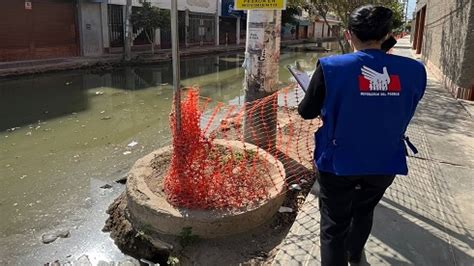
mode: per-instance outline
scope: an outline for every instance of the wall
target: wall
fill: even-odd
[[[315,26],[314,30],[315,32],[314,34],[315,38],[322,38],[323,36],[323,28],[324,22],[318,21],[316,23],[315,21]]]
[[[425,4],[427,7],[422,50],[422,58],[430,62],[430,64],[436,66],[445,76],[445,81],[449,87],[456,87],[468,88],[472,86],[474,74],[474,66],[472,63],[474,60],[474,37],[472,36],[474,28],[474,15],[473,0],[420,0],[417,5],[417,10],[420,10]],[[460,92],[453,91],[458,97]],[[452,90],[457,90],[457,88],[449,88]]]
[[[104,47],[103,43],[102,24],[102,20],[101,3],[94,3],[83,1],[81,1],[79,7],[80,28],[81,44],[81,50],[83,56],[97,56],[102,54]]]

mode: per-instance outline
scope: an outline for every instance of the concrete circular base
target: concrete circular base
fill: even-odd
[[[250,209],[243,211],[229,212],[214,210],[193,210],[175,207],[169,204],[165,198],[152,192],[145,181],[146,177],[152,174],[153,170],[151,164],[156,155],[171,154],[171,148],[167,147],[151,153],[136,162],[129,173],[126,192],[127,196],[127,207],[130,221],[136,229],[146,232],[154,232],[169,235],[180,235],[184,228],[191,228],[192,234],[204,238],[213,238],[242,233],[255,228],[271,218],[278,210],[285,198],[284,183],[285,171],[282,163],[263,150],[253,145],[246,143],[244,149],[257,151],[261,159],[269,162],[270,177],[276,186],[271,187],[269,193],[269,199]],[[218,145],[229,146],[234,150],[244,150],[243,142],[234,141],[215,140],[214,143]]]

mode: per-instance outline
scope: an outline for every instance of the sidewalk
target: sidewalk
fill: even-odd
[[[20,61],[4,62],[0,62],[0,77],[7,77],[31,74],[36,74],[48,72],[70,70],[86,68],[119,66],[124,64],[121,53],[112,53],[94,57],[75,57]],[[221,54],[243,52],[246,44],[234,45],[207,46],[199,47],[181,48],[180,52],[181,58],[214,54],[212,55]],[[132,61],[126,64],[149,64],[171,61],[172,57],[172,53],[171,49],[157,49],[152,56],[150,51],[133,51],[132,57]],[[305,43],[308,40],[286,40],[281,42],[282,47],[286,45],[293,45]]]
[[[372,234],[367,243],[365,253],[367,260],[363,265],[474,265],[474,210],[473,206],[474,198],[472,191],[474,187],[474,120],[462,103],[451,97],[441,84],[430,75],[426,94],[408,131],[408,135],[419,149],[420,153],[414,157],[408,158],[410,171],[409,176],[397,178],[377,208]],[[286,238],[278,248],[272,265],[319,265],[319,212],[317,202],[317,185],[315,185]],[[394,50],[394,54],[412,57],[409,41],[405,38],[401,40]]]

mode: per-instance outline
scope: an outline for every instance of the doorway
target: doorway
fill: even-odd
[[[423,43],[424,29],[425,25],[426,13],[426,6],[424,6],[421,10],[417,12],[416,18],[416,22],[415,33],[413,44],[413,49],[416,50],[416,54],[421,54]]]

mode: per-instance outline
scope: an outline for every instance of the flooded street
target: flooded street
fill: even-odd
[[[172,72],[170,63],[116,69],[101,72],[72,71],[0,80],[0,265],[42,265],[57,259],[62,262],[75,259],[82,254],[87,254],[93,263],[100,261],[120,260],[124,258],[107,234],[100,232],[107,216],[105,211],[114,198],[123,190],[124,186],[115,182],[124,176],[135,161],[155,149],[168,144],[170,140],[168,121],[172,98]],[[182,83],[186,86],[195,85],[201,87],[201,95],[217,101],[227,102],[238,99],[243,94],[242,83],[244,72],[241,66],[244,55],[227,55],[223,56],[208,56],[183,60],[181,64]],[[282,49],[280,69],[280,81],[287,82],[291,79],[285,66],[298,60],[309,70],[313,68],[320,54],[293,47]],[[70,237],[47,244],[41,243],[41,235],[58,229],[70,230]],[[109,183],[112,188],[100,188]]]

